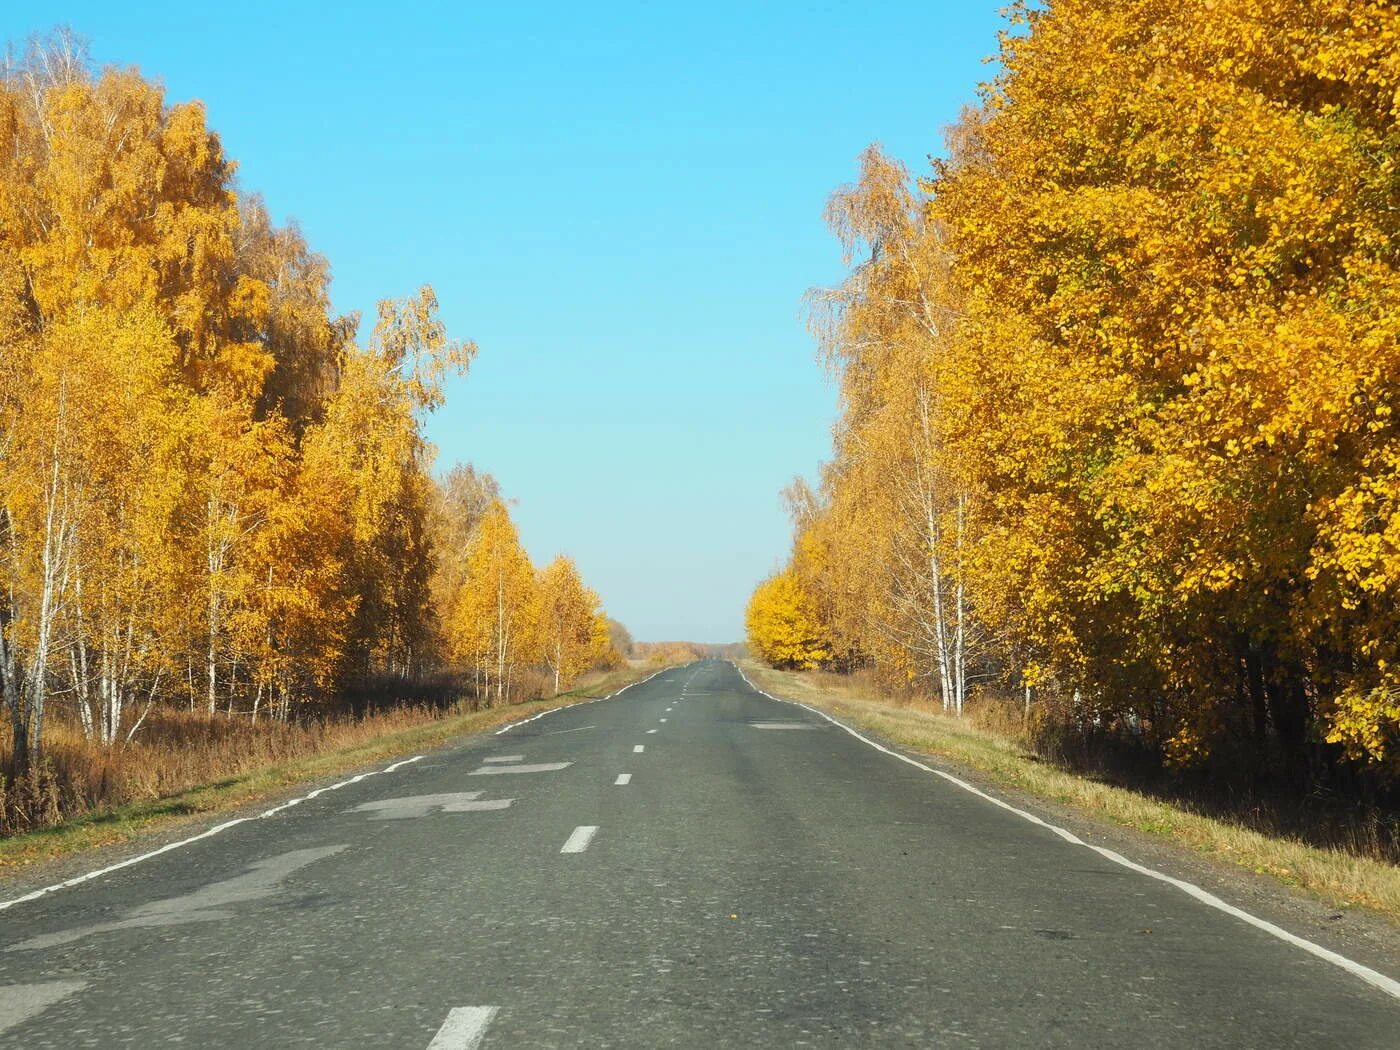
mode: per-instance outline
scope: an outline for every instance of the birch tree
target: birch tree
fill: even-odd
[[[458,659],[479,660],[484,670],[486,693],[498,704],[510,702],[519,670],[534,658],[539,646],[539,603],[535,572],[519,540],[518,533],[503,502],[494,499],[474,533],[467,559],[467,580],[451,616],[450,640]]]
[[[828,223],[841,240],[849,262],[866,253],[843,286],[811,294],[815,330],[827,361],[840,379],[842,413],[835,431],[834,459],[823,472],[822,499],[806,498],[799,517],[793,565],[802,586],[853,639],[849,646],[893,679],[930,683],[948,711],[962,713],[972,660],[968,649],[979,649],[983,633],[970,600],[963,556],[970,524],[972,475],[964,469],[964,360],[957,332],[960,302],[940,230],[924,218],[924,205],[905,170],[873,147],[863,157],[859,182],[834,194],[827,210]],[[840,585],[825,586],[822,575],[839,571]]]
[[[607,628],[599,606],[598,596],[584,585],[577,568],[571,559],[560,555],[540,572],[537,590],[538,610],[536,614],[539,650],[553,679],[553,689],[556,694],[606,653],[609,644]]]

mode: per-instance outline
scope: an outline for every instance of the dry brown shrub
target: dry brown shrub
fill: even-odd
[[[0,776],[0,835],[10,835],[56,824],[88,812],[165,797],[273,765],[353,745],[442,717],[463,708],[408,705],[383,708],[359,717],[345,713],[286,724],[262,721],[255,725],[245,716],[210,715],[168,708],[153,712],[134,740],[109,746],[85,738],[79,727],[60,719],[51,720],[45,734],[44,762],[23,777]],[[11,769],[13,752],[11,728],[0,726],[0,769]]]

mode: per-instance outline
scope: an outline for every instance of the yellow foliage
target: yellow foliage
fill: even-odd
[[[600,662],[606,662],[611,649],[605,617],[600,607],[598,595],[585,586],[572,559],[560,555],[539,574],[538,595],[539,649],[543,661],[553,676],[555,693],[571,683],[581,674]]]
[[[1386,683],[1363,694],[1357,684],[1350,685],[1337,697],[1329,714],[1326,740],[1330,743],[1340,745],[1351,758],[1377,764],[1383,764],[1392,772],[1400,771],[1400,684],[1388,676]]]
[[[315,702],[368,675],[417,676],[441,657],[442,626],[462,586],[468,533],[441,529],[447,497],[433,482],[423,417],[441,404],[443,378],[468,366],[476,347],[448,339],[429,286],[403,301],[384,300],[368,344],[354,344],[357,321],[330,313],[328,263],[310,251],[296,227],[275,228],[259,200],[236,193],[234,168],[198,104],[168,104],[161,87],[130,70],[92,74],[73,39],[60,35],[0,73],[0,562],[0,688],[15,734],[15,762],[23,769],[41,753],[47,702],[56,694],[88,736],[109,745],[130,736],[157,702],[287,719],[296,703]],[[581,590],[585,610],[569,622],[567,675],[599,652],[596,598]],[[524,559],[522,610],[533,610],[534,574]],[[533,624],[510,643],[534,660]]]
[[[812,603],[790,572],[784,572],[769,578],[755,590],[748,607],[746,621],[750,647],[772,666],[784,668],[813,669],[831,660],[833,652],[826,632],[816,618]]]
[[[1394,5],[1371,0],[1270,0],[1253,6],[1197,0],[1056,0],[1012,5],[997,77],[950,135],[948,155],[917,188],[876,150],[863,157],[861,181],[835,194],[828,218],[852,256],[869,249],[843,287],[817,297],[828,313],[819,333],[842,381],[841,417],[820,493],[800,505],[791,571],[834,628],[839,648],[899,679],[947,678],[951,627],[981,633],[989,645],[960,654],[984,675],[1061,695],[1072,717],[1143,733],[1171,762],[1199,761],[1225,740],[1246,740],[1298,777],[1321,760],[1390,763],[1397,723],[1389,670],[1400,654],[1400,292],[1394,247],[1400,234],[1400,81]],[[967,600],[966,616],[951,615],[949,602]]]
[[[466,580],[449,615],[449,643],[457,660],[471,663],[487,694],[493,691],[496,703],[509,702],[521,668],[530,662],[540,642],[538,581],[505,504],[497,498],[488,508],[474,532],[466,557]]]

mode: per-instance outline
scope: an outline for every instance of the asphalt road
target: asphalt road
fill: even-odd
[[[486,735],[110,874],[0,912],[0,1047],[54,1047],[616,1047],[1400,1047],[1400,1002],[1341,969],[872,748],[806,710],[759,696],[728,663],[709,661],[667,671],[613,699],[561,710],[498,735]]]

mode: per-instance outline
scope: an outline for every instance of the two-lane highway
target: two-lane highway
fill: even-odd
[[[0,911],[0,1047],[103,1046],[297,1047],[1018,1046],[1397,1046],[1400,1001],[1348,971],[872,747],[812,712],[759,695],[729,663],[708,661],[666,671],[610,700],[580,705],[448,748],[115,872]]]

